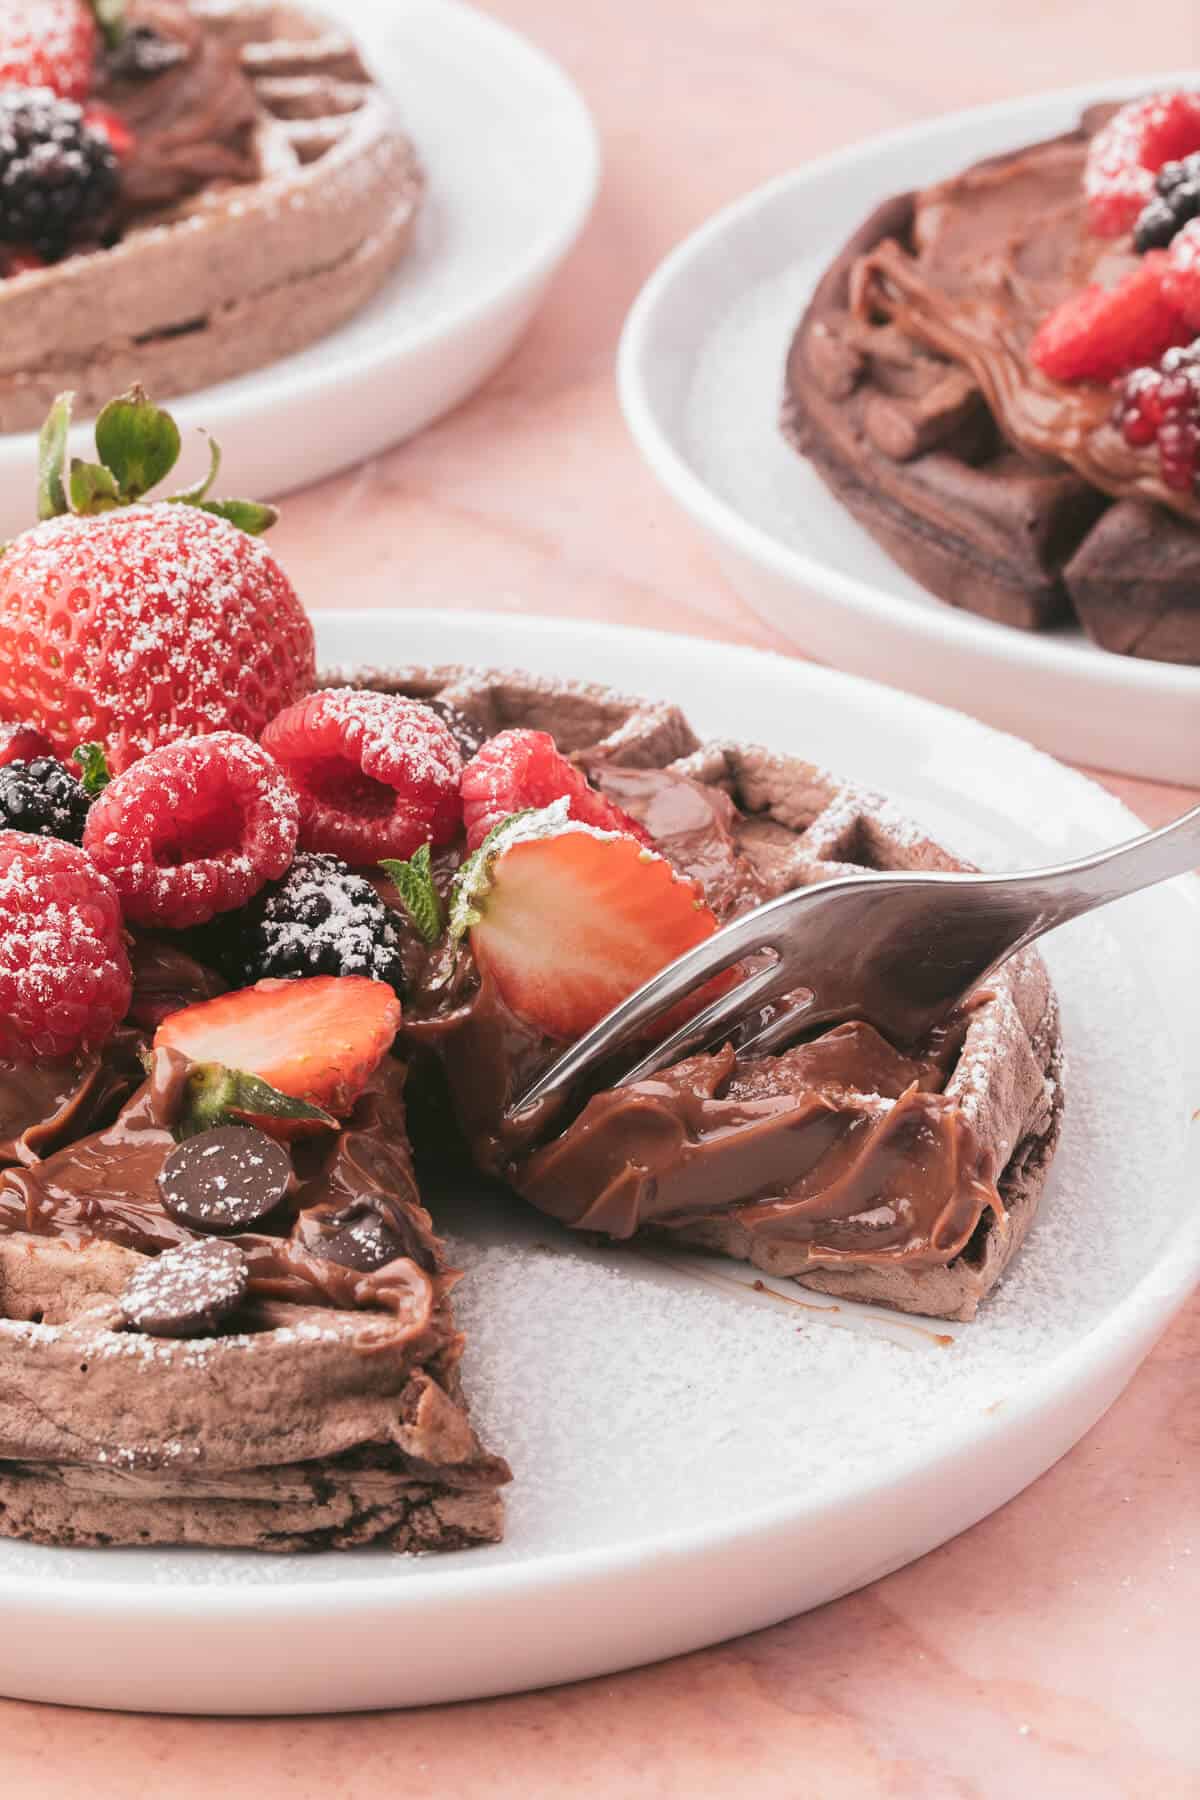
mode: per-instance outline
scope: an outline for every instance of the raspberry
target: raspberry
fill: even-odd
[[[252,985],[260,980],[319,976],[358,976],[385,982],[399,992],[404,984],[399,941],[391,913],[366,877],[353,873],[336,857],[301,852],[280,881],[264,889],[245,912],[225,917],[216,927],[215,955],[224,973],[238,986]]]
[[[599,829],[627,834],[652,847],[653,841],[641,825],[591,786],[582,772],[561,754],[552,736],[546,732],[512,728],[490,739],[467,765],[462,778],[463,814],[469,849],[477,850],[492,829],[512,814],[530,808],[542,808],[561,798],[568,798],[570,818]]]
[[[1200,343],[1167,351],[1157,367],[1142,367],[1132,372],[1120,386],[1112,420],[1130,446],[1141,449],[1156,442],[1163,483],[1174,491],[1198,492],[1197,474],[1200,463]]]
[[[55,837],[79,845],[92,800],[81,783],[63,764],[51,757],[37,757],[30,761],[13,761],[0,768],[0,827],[40,836]]]
[[[280,877],[291,862],[296,846],[298,808],[286,778],[264,749],[234,733],[217,733],[158,748],[111,783],[94,803],[84,832],[85,847],[100,869],[111,877],[130,923],[181,930],[205,923],[217,915],[243,906],[267,882]]]
[[[0,767],[19,761],[28,761],[50,754],[51,747],[49,741],[40,731],[28,724],[0,722]]]
[[[81,741],[103,742],[115,773],[157,745],[206,732],[231,730],[256,738],[268,720],[310,687],[316,669],[312,629],[288,578],[262,541],[195,507],[161,504],[137,504],[95,516],[59,516],[14,539],[0,560],[0,714],[29,719],[50,738],[54,752],[65,760]]]
[[[131,995],[131,976],[116,891],[80,848],[51,839],[0,830],[0,1058],[16,1061],[59,1058],[103,1045],[127,1011]]]
[[[1133,227],[1142,209],[1154,198],[1155,171],[1200,149],[1200,94],[1163,92],[1127,104],[1091,139],[1085,168],[1084,188],[1092,231],[1102,236],[1117,236]]]
[[[337,856],[353,866],[365,867],[385,858],[406,859],[425,844],[442,845],[455,836],[461,819],[459,788],[463,761],[451,730],[428,707],[407,698],[365,690],[331,689],[316,694],[281,713],[262,733],[262,743],[285,769],[300,796],[300,847]]]
[[[1092,284],[1069,297],[1042,322],[1030,345],[1030,356],[1046,376],[1061,382],[1106,382],[1139,365],[1155,362],[1168,348],[1188,342],[1193,334],[1166,292],[1167,252],[1153,251],[1111,291]]]

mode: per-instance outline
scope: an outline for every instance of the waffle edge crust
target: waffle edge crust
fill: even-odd
[[[364,307],[394,271],[410,247],[424,192],[425,178],[413,145],[396,124],[391,100],[371,78],[352,42],[333,22],[297,0],[191,0],[190,9],[208,31],[238,46],[258,103],[258,180],[215,188],[141,224],[118,243],[0,284],[0,432],[36,429],[59,392],[74,390],[81,413],[96,413],[112,395],[138,382],[155,394],[176,396],[259,369],[326,336]]]
[[[107,1242],[76,1249],[55,1240],[17,1234],[0,1238],[0,1535],[59,1545],[188,1545],[292,1552],[380,1544],[407,1551],[444,1551],[500,1539],[506,1464],[479,1445],[457,1373],[463,1343],[454,1326],[446,1280],[426,1330],[414,1338],[391,1315],[259,1301],[234,1334],[174,1343],[127,1332],[116,1297],[144,1258]],[[797,759],[728,743],[700,744],[677,707],[628,699],[600,686],[449,667],[330,671],[321,680],[442,699],[486,735],[517,723],[549,731],[584,767],[672,768],[730,793],[753,831],[772,837],[781,888],[861,869],[952,869],[963,865],[911,828],[886,802]],[[990,982],[947,1086],[999,1168],[1004,1217],[985,1213],[964,1253],[934,1268],[806,1266],[752,1242],[721,1215],[682,1231],[659,1225],[655,1237],[733,1255],[828,1294],[947,1319],[968,1320],[1000,1279],[1033,1221],[1059,1132],[1063,1102],[1061,1045],[1055,997],[1041,959],[1029,951]]]

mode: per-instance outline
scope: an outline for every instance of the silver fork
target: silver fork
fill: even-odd
[[[557,1059],[509,1109],[512,1115],[568,1088],[637,1037],[657,1018],[732,965],[754,958],[750,972],[653,1047],[610,1085],[627,1086],[728,1035],[762,1009],[790,997],[737,1044],[739,1055],[766,1053],[819,1026],[860,1018],[899,1044],[911,1043],[929,1030],[1011,956],[1053,928],[1200,865],[1200,811],[1198,807],[1156,832],[1072,862],[1008,876],[952,873],[865,874],[836,879],[784,894],[734,921],[660,971]]]

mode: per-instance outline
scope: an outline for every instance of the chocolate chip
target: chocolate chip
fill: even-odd
[[[401,1240],[374,1211],[364,1209],[322,1240],[319,1246],[319,1254],[326,1259],[356,1271],[370,1272],[408,1253]]]
[[[256,1128],[223,1125],[183,1141],[169,1154],[158,1177],[158,1190],[164,1210],[177,1222],[199,1232],[221,1234],[250,1229],[277,1206],[288,1190],[292,1171],[289,1156],[282,1146]]]
[[[235,1245],[209,1240],[169,1251],[148,1262],[128,1283],[119,1301],[129,1323],[138,1331],[157,1337],[190,1338],[212,1332],[244,1300],[249,1280],[249,1264],[243,1252]]]

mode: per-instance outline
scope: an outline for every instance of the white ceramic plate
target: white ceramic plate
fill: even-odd
[[[350,23],[423,156],[430,184],[415,248],[380,295],[345,326],[294,357],[180,400],[172,408],[184,428],[203,425],[220,440],[240,490],[267,499],[333,474],[404,439],[459,403],[499,365],[529,323],[552,277],[584,226],[598,185],[599,155],[595,129],[576,88],[548,57],[503,26],[455,0],[322,0]],[[36,475],[35,439],[30,433],[0,436],[0,539],[32,523]],[[76,449],[86,455],[90,433],[80,431]]]
[[[322,1711],[454,1700],[599,1674],[763,1626],[867,1582],[928,1550],[1007,1500],[1067,1450],[1115,1398],[1200,1273],[1200,1127],[1187,1123],[1200,1093],[1200,888],[1189,878],[1065,930],[1048,949],[1063,1003],[1072,1079],[1065,1136],[1037,1225],[1016,1267],[973,1326],[946,1328],[825,1302],[781,1281],[756,1294],[743,1265],[591,1250],[510,1202],[462,1191],[434,1205],[468,1274],[458,1294],[469,1346],[464,1372],[483,1434],[514,1463],[507,1542],[493,1548],[422,1560],[366,1552],[295,1559],[197,1552],[67,1551],[0,1542],[0,1694],[112,1708],[220,1712]],[[1100,790],[1016,741],[926,703],[805,663],[686,638],[493,614],[389,613],[317,615],[326,660],[477,661],[587,677],[680,700],[701,731],[757,738],[887,789],[927,829],[984,864],[1033,864],[1120,839],[1134,828],[1130,814]]]
[[[977,160],[1068,128],[1088,102],[1124,91],[1117,81],[957,114],[877,138],[789,173],[719,214],[672,253],[645,286],[627,322],[620,355],[620,386],[627,423],[652,470],[705,533],[732,583],[761,614],[806,652],[832,663],[971,711],[1070,759],[1154,778],[1200,784],[1200,669],[1117,656],[1096,649],[1076,628],[1032,635],[985,620],[940,602],[899,569],[783,440],[778,425],[786,350],[811,291],[852,231],[883,197],[951,174]],[[1176,74],[1125,82],[1124,92],[1198,83],[1200,76]]]

